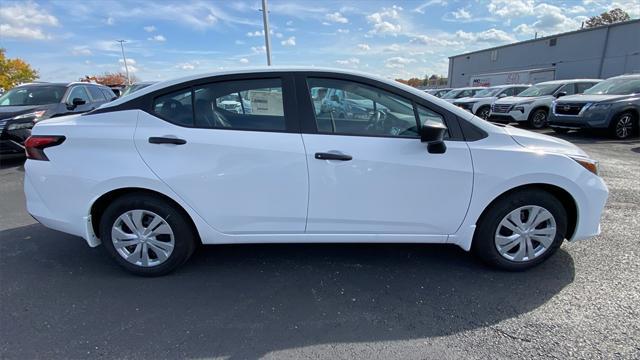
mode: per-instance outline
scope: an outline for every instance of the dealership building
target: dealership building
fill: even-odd
[[[551,80],[582,78],[605,78],[623,74],[640,72],[640,20],[632,20],[615,24],[563,33],[467,53],[450,57],[448,75],[449,87],[486,86],[513,83],[534,83]]]

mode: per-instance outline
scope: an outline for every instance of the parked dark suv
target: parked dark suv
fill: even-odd
[[[37,121],[48,118],[72,114],[87,112],[96,108],[102,104],[112,100],[117,97],[108,87],[91,83],[33,83],[19,86],[12,89],[0,96],[0,155],[16,154],[24,152],[23,143],[30,134],[33,126]]]
[[[565,133],[572,129],[603,129],[608,130],[611,136],[618,139],[625,139],[638,134],[640,113],[640,74],[636,75],[625,75],[609,78],[584,91],[584,94],[563,97],[555,101],[549,124],[556,132]]]

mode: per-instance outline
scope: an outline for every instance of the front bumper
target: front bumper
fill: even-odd
[[[492,121],[509,123],[512,122],[524,122],[528,120],[527,116],[527,112],[523,112],[519,110],[512,110],[506,113],[491,112],[489,116],[489,120]]]
[[[561,115],[553,113],[549,115],[549,126],[553,127],[575,129],[605,129],[609,127],[611,119],[612,111],[587,111],[580,115]]]

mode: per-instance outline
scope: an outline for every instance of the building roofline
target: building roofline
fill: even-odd
[[[533,39],[525,40],[508,44],[501,45],[489,48],[482,49],[455,55],[448,57],[450,59],[488,51],[490,51],[513,46],[540,41],[546,40],[572,34],[596,30],[635,23],[640,22],[640,19],[633,19],[627,21],[604,25],[596,27],[590,28],[579,29],[567,32],[550,35],[537,38]]]

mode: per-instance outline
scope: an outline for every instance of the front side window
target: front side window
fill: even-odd
[[[195,100],[194,107],[196,127],[237,129],[244,130],[286,131],[282,85],[280,79],[261,79],[259,80],[243,80],[222,82],[195,88],[194,93]]]
[[[594,86],[596,84],[594,83],[577,83],[576,85],[578,94],[586,92],[584,91]]]
[[[87,92],[84,86],[76,86],[71,89],[69,94],[67,98],[67,103],[72,103],[74,99],[78,98],[83,100],[87,103],[91,102],[91,101]]]
[[[371,136],[409,137],[414,138],[418,137],[418,128],[412,102],[396,95],[383,90],[355,82],[341,80],[312,78],[307,81],[310,94],[319,93],[322,89],[326,89],[326,97],[319,101],[313,98],[314,111],[317,129],[319,133],[332,134]]]
[[[561,86],[558,84],[540,84],[529,87],[517,96],[524,97],[534,97],[551,95],[555,93],[555,91]]]
[[[179,91],[158,97],[154,100],[153,111],[162,118],[173,123],[183,126],[193,126],[193,117],[192,94],[191,89],[178,90]]]
[[[568,95],[572,95],[576,93],[575,90],[575,84],[571,83],[573,84],[567,84],[560,88],[559,91],[560,92],[565,92],[567,96]]]

